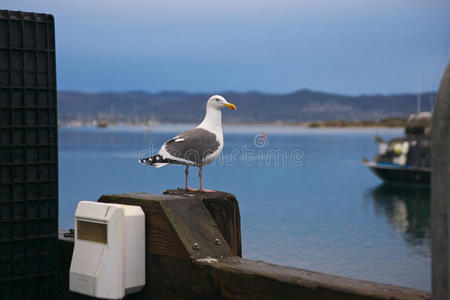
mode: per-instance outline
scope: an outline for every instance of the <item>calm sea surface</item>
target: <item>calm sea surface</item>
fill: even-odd
[[[224,131],[225,144],[222,156],[215,164],[204,168],[204,181],[207,188],[226,191],[235,194],[240,204],[243,248],[243,257],[343,276],[430,290],[430,205],[429,189],[417,187],[385,185],[360,163],[363,156],[372,159],[377,149],[373,136],[378,133],[386,139],[402,135],[402,129],[309,129],[290,127],[240,126],[225,126]],[[140,166],[136,161],[148,151],[156,152],[164,141],[191,125],[157,125],[149,133],[138,127],[86,128],[59,128],[60,204],[59,228],[73,228],[73,217],[78,200],[97,200],[102,194],[134,192],[160,193],[167,189],[184,186],[184,168],[180,166],[168,166],[158,169]],[[198,188],[197,168],[191,168],[190,185]],[[265,138],[260,136],[263,131]]]

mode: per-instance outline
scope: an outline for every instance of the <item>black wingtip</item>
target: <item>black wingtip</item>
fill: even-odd
[[[150,157],[146,157],[148,158],[139,159],[138,162],[141,163],[147,163],[152,161],[152,158]]]
[[[163,158],[161,155],[158,154],[154,156],[141,159],[139,159],[139,163],[147,164],[148,165],[152,165],[162,163],[170,163],[172,162],[168,159]]]

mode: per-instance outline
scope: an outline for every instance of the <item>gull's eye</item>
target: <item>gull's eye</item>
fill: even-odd
[[[217,103],[219,100],[217,97],[216,99],[215,99]]]

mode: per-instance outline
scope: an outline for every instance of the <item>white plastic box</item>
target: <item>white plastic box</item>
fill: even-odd
[[[121,299],[127,294],[141,290],[145,284],[145,216],[141,208],[137,206],[104,203],[85,201],[80,201],[75,214],[75,242],[70,271],[70,291],[99,298],[116,299]]]

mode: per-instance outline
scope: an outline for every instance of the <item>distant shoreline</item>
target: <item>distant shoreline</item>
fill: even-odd
[[[290,94],[276,95],[260,93],[223,93],[224,97],[231,100],[238,108],[236,112],[224,111],[224,121],[232,123],[245,124],[269,123],[273,125],[285,125],[311,127],[368,127],[372,126],[381,127],[404,126],[404,121],[395,118],[406,118],[417,112],[417,95],[407,94],[346,96],[307,90],[301,90]],[[58,97],[58,114],[60,122],[69,123],[110,123],[149,124],[157,122],[190,123],[200,122],[204,116],[204,110],[206,94],[193,94],[176,92],[151,94],[145,93],[101,93],[97,94],[66,92],[59,92]],[[429,101],[422,101],[422,111],[430,111],[431,107]],[[422,99],[435,98],[435,93],[421,93]]]
[[[387,118],[382,120],[374,121],[344,121],[340,120],[318,121],[308,122],[304,123],[300,123],[302,126],[310,128],[364,128],[369,127],[386,128],[401,127],[405,127],[407,122],[407,118]]]
[[[234,122],[230,123],[226,122],[223,123],[224,126],[248,126],[253,127],[260,126],[283,127],[318,128],[398,128],[406,127],[406,119],[396,118],[386,119],[377,121],[348,121],[336,120],[324,121],[302,122]],[[104,128],[121,126],[132,127],[140,127],[150,129],[156,126],[167,126],[178,125],[182,126],[188,124],[194,125],[197,123],[175,122],[152,122],[151,124],[145,123],[128,123],[124,122],[110,123],[93,121],[91,122],[68,122],[60,123],[60,126],[65,127],[93,127]]]

